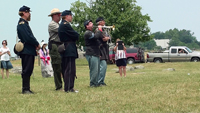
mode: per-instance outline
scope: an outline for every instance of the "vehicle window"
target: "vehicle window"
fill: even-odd
[[[186,51],[184,49],[180,48],[179,47],[178,52],[179,54],[186,53]]]
[[[137,53],[137,49],[127,49],[126,52],[129,53]]]
[[[177,53],[177,49],[171,49],[171,53]]]
[[[184,48],[190,53],[193,53],[191,52],[193,51],[188,48]]]

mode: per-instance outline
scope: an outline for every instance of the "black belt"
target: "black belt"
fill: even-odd
[[[51,40],[50,42],[53,44],[58,44],[59,45],[64,44],[62,42],[58,42]]]

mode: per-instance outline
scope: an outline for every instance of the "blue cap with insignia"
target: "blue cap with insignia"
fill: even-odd
[[[72,15],[71,11],[70,10],[66,10],[62,12],[61,16]]]
[[[96,19],[96,23],[98,23],[100,21],[104,21],[104,18],[102,17],[100,17]]]
[[[85,29],[87,24],[88,26],[89,22],[92,22],[92,20],[87,20],[84,22],[84,25]]]
[[[31,12],[29,7],[25,6],[23,6],[18,10],[21,12]]]

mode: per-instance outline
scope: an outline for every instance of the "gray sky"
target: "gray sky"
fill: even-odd
[[[164,32],[170,29],[178,28],[180,30],[184,29],[189,30],[192,32],[194,32],[194,36],[196,37],[199,42],[200,40],[200,34],[199,30],[200,24],[200,10],[199,3],[200,5],[200,0],[137,0],[138,4],[138,5],[142,7],[142,13],[144,14],[148,14],[151,18],[154,21],[149,23],[149,28],[150,26],[151,30],[152,33],[157,32],[159,31]]]
[[[32,12],[31,13],[31,20],[29,23],[34,35],[39,42],[41,42],[41,40],[45,40],[47,42],[49,37],[48,32],[48,25],[51,20],[51,18],[47,16],[49,15],[52,8],[59,8],[61,12],[67,9],[70,9],[72,3],[78,0],[0,0],[0,16],[1,14],[0,23],[0,42],[2,42],[2,40],[7,39],[8,43],[8,47],[12,50],[16,40],[16,28],[18,20],[19,20],[18,11],[21,6],[25,5],[31,8]],[[194,32],[194,36],[197,37],[197,40],[200,41],[200,33],[198,30],[200,24],[199,13],[200,9],[199,4],[200,4],[200,0],[145,0],[137,0],[137,5],[141,6],[142,8],[142,13],[144,14],[148,14],[151,18],[154,21],[149,23],[149,27],[151,28],[151,33],[153,33],[159,31],[164,32],[170,29],[177,28],[180,30],[183,29],[190,30]],[[16,55],[12,52],[11,51],[12,57]],[[86,2],[85,0],[81,0],[79,1]]]

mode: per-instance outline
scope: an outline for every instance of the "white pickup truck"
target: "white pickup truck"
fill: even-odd
[[[190,50],[188,47],[184,46],[171,46],[170,49],[163,52],[157,53],[147,53],[147,62],[153,62],[157,63],[164,62],[182,62],[189,61],[198,62],[200,59],[200,52]]]

